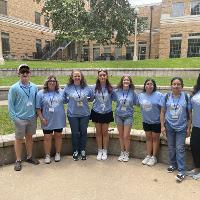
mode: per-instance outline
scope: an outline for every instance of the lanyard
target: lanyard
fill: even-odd
[[[106,89],[104,89],[104,92],[102,88],[101,87],[102,98],[104,102],[105,96],[104,95],[106,91]]]
[[[26,95],[28,98],[29,100],[30,94],[30,85],[29,88],[29,92],[27,93],[24,88],[25,87],[21,86],[20,87]]]
[[[174,98],[172,93],[172,97],[175,111],[176,111],[178,106],[181,95],[180,93],[178,100],[176,104],[175,103]]]
[[[48,93],[51,105],[52,106],[55,94],[55,93],[54,91],[53,96],[51,99],[50,93]]]
[[[74,86],[79,99],[81,98],[81,87],[80,90],[80,94],[79,94],[75,85]]]
[[[125,94],[124,93],[124,89],[123,92],[123,101],[124,105],[125,105],[129,92],[129,88],[128,91],[125,98],[124,99]]]

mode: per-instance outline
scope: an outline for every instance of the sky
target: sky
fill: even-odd
[[[129,0],[129,2],[133,5],[137,5],[148,4],[161,2],[163,0]]]

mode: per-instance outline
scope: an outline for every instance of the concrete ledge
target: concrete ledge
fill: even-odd
[[[0,100],[7,100],[8,98],[8,92],[10,88],[10,86],[0,86]],[[158,91],[159,91],[163,93],[167,93],[165,92],[171,91],[171,87],[169,86],[157,86]],[[135,85],[135,88],[136,92],[141,92],[143,89],[143,85]],[[193,88],[191,87],[185,87],[184,86],[183,91],[188,92],[188,93],[192,91]],[[38,88],[39,90],[42,89],[43,86],[42,85],[38,85]],[[64,85],[60,85],[61,88],[63,88],[66,86]]]
[[[0,165],[13,163],[15,162],[14,141],[14,134],[8,135],[0,135]],[[133,157],[143,159],[146,154],[146,143],[145,134],[143,130],[138,130],[132,129],[131,133],[131,137],[130,156]],[[110,128],[109,135],[110,137],[108,153],[111,155],[119,155],[120,151],[120,147],[117,128]],[[40,158],[44,157],[43,142],[43,134],[42,130],[37,130],[37,132],[34,136],[34,146],[33,153],[35,157]],[[72,155],[71,136],[71,132],[70,128],[66,128],[63,130],[62,155]],[[95,127],[88,127],[87,154],[96,154],[97,152],[95,133]],[[168,162],[168,151],[167,142],[165,137],[161,135],[160,144],[160,152],[158,158],[159,162],[167,164]],[[187,137],[185,147],[186,145],[186,164],[187,168],[192,168],[193,164],[191,152],[189,144],[191,143]],[[53,140],[52,150],[51,154],[54,155],[55,153],[54,142]],[[25,152],[25,144],[23,147],[23,153],[22,157],[24,158],[26,157]]]
[[[160,76],[171,76],[173,77],[174,75],[179,76],[184,78],[185,77],[192,78],[190,77],[197,78],[197,76],[200,72],[200,68],[106,68],[109,72],[109,76],[121,76],[127,73],[132,75],[130,76],[145,76],[150,77],[155,76],[153,77]],[[69,76],[71,73],[72,69],[66,68],[32,68],[31,71],[32,76],[46,76],[52,74],[56,75],[57,76]],[[0,71],[0,76],[16,76],[17,73],[17,69],[9,68],[1,68]],[[76,68],[77,70],[81,70],[85,76],[93,75],[96,76],[97,74],[98,68],[79,68],[81,69]]]

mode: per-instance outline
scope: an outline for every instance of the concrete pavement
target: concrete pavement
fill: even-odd
[[[23,169],[19,172],[15,172],[13,169],[13,165],[4,166],[0,168],[0,200],[7,200],[68,200],[150,200],[175,200],[173,199],[179,200],[200,199],[200,181],[196,181],[188,177],[181,183],[176,183],[174,177],[177,173],[167,174],[166,169],[167,165],[159,164],[153,167],[143,166],[140,159],[132,159],[127,163],[122,163],[117,161],[117,157],[111,156],[110,155],[108,161],[97,161],[95,155],[89,156],[87,161],[73,161],[71,156],[67,156],[63,157],[62,161],[58,163],[53,162],[48,165],[43,163],[43,159],[38,167],[27,163],[23,163]]]

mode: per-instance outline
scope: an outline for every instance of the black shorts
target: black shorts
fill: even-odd
[[[143,122],[143,127],[144,131],[150,132],[161,133],[161,124],[160,123],[156,124],[150,124]]]
[[[52,134],[54,132],[58,133],[62,133],[63,129],[62,127],[61,129],[57,129],[49,130],[44,130],[43,128],[43,133],[46,134]]]
[[[99,123],[109,123],[114,121],[113,114],[113,112],[112,111],[108,113],[105,113],[103,114],[95,112],[92,108],[90,118],[92,121],[92,122]]]

